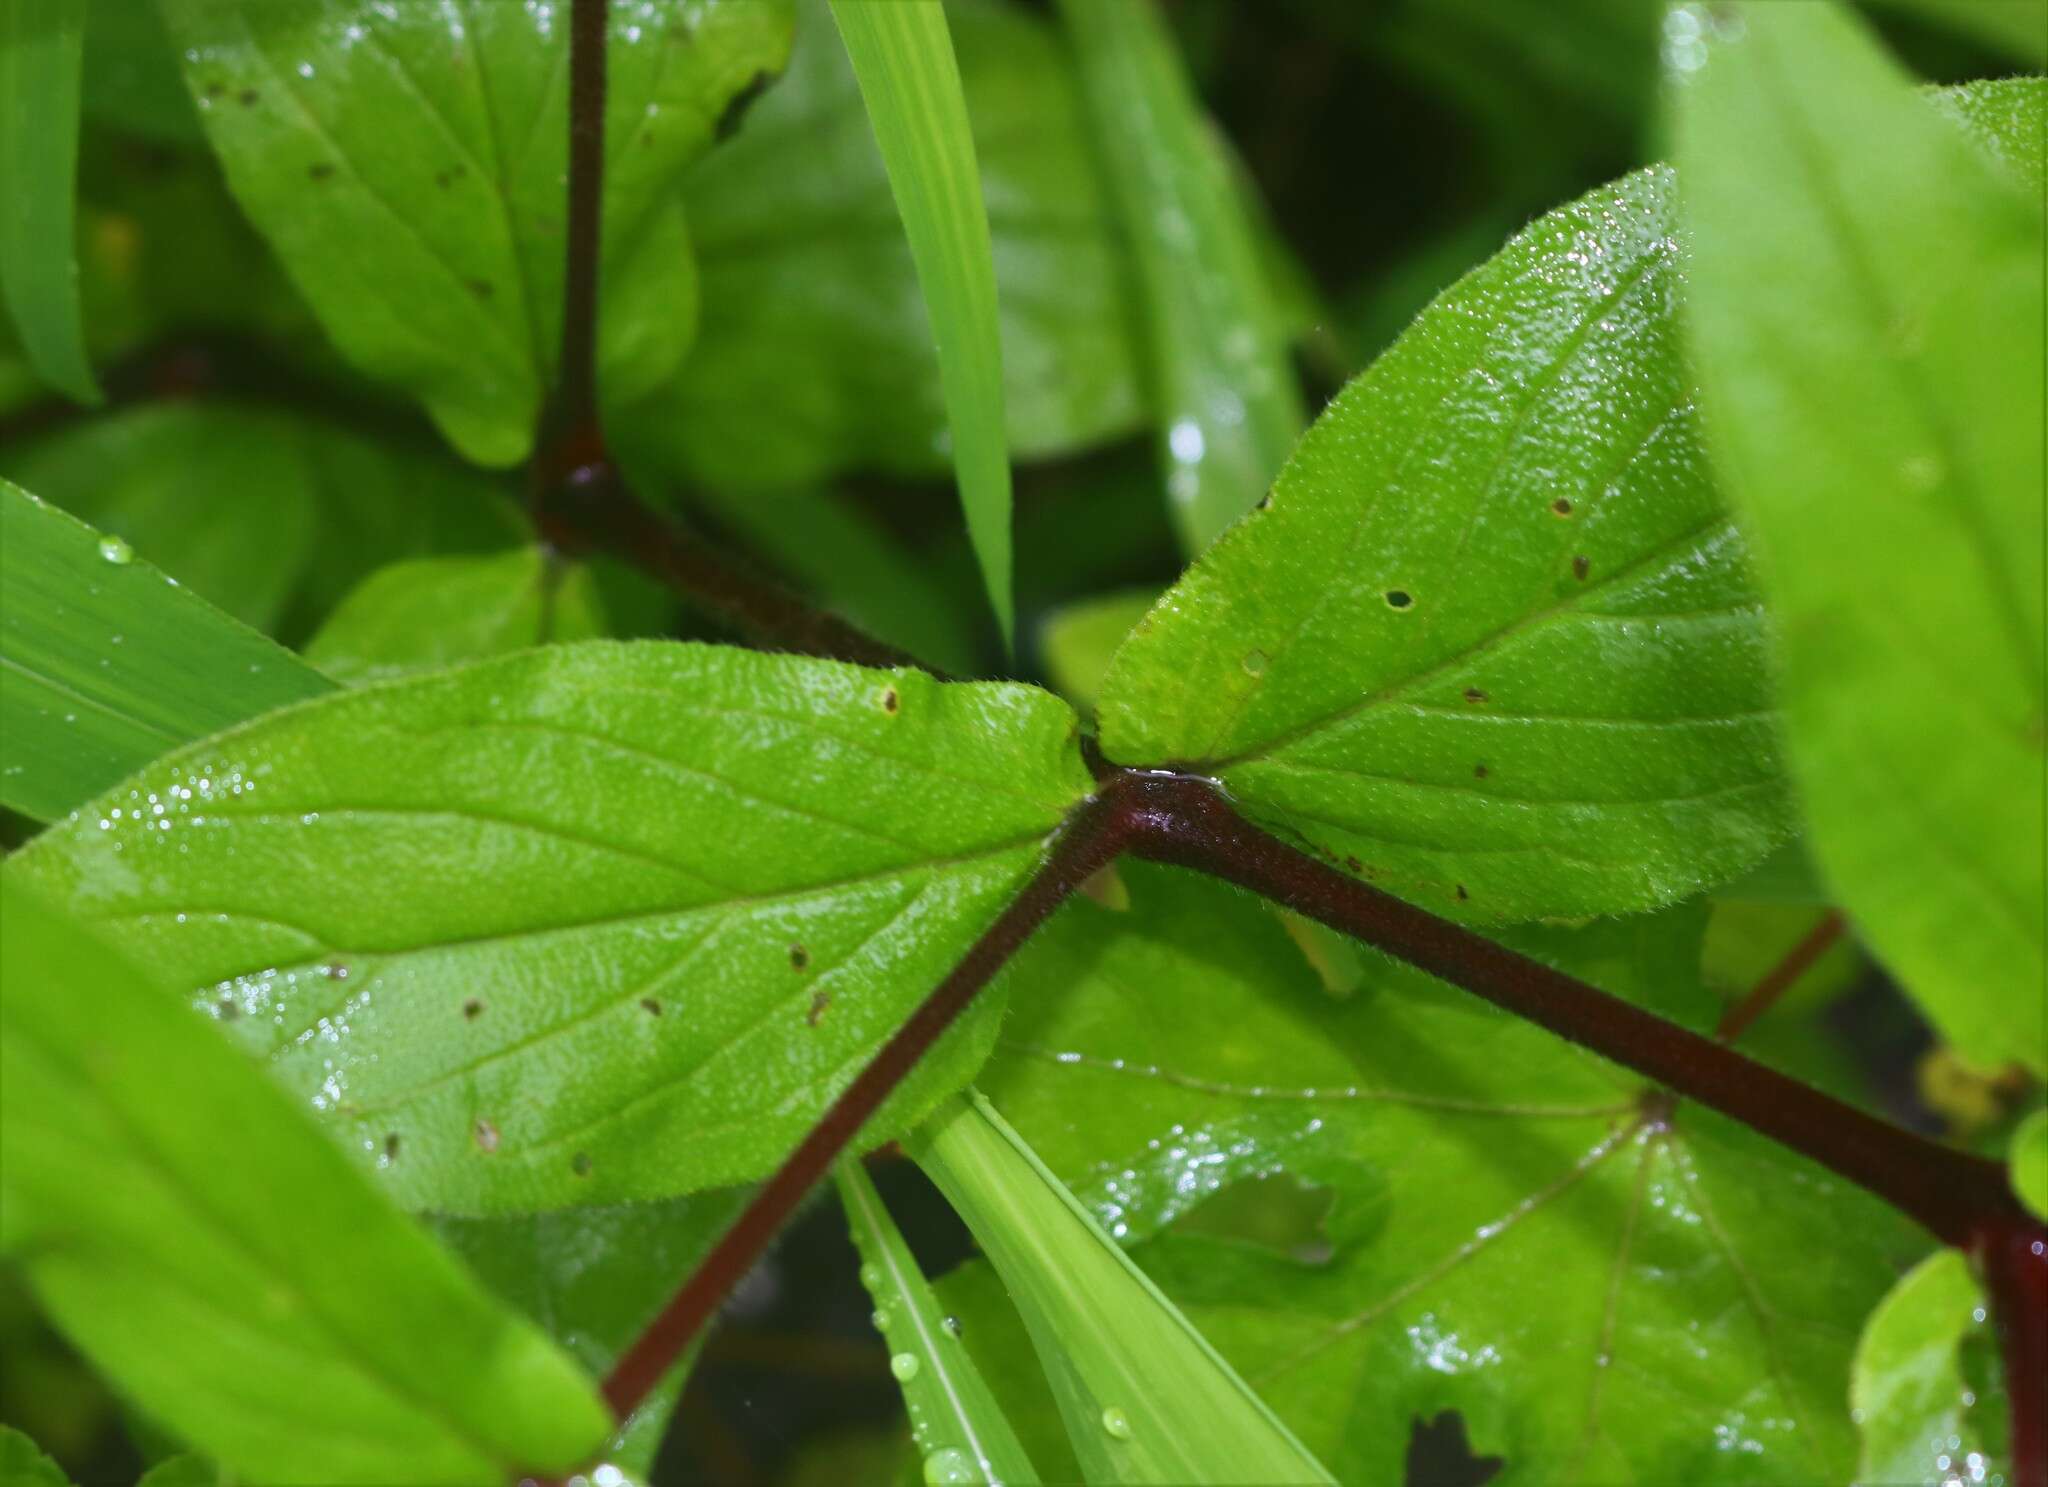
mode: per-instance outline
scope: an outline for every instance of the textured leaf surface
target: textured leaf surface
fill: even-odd
[[[203,121],[238,198],[268,238],[340,349],[358,367],[412,392],[465,456],[487,465],[513,464],[526,453],[558,350],[564,265],[568,19],[563,7],[462,0],[435,6],[348,0],[169,0],[165,10]],[[680,170],[707,146],[730,99],[783,64],[789,44],[789,6],[776,0],[635,0],[610,6],[603,316],[598,368],[607,397],[630,400],[672,372],[686,349],[696,305],[686,230],[670,190]]]
[[[949,1326],[931,1287],[860,1162],[849,1159],[841,1163],[834,1176],[851,1235],[862,1256],[861,1279],[876,1303],[875,1319],[891,1350],[891,1370],[901,1386],[916,1443],[926,1462],[926,1481],[976,1481],[992,1485],[1037,1483],[1040,1477],[971,1357]]]
[[[333,690],[330,681],[269,640],[241,626],[116,543],[0,479],[0,804],[43,820],[59,817],[169,750],[278,706]]]
[[[689,173],[684,192],[703,285],[703,318],[698,341],[671,387],[624,419],[617,433],[695,480],[730,486],[796,485],[856,467],[923,475],[946,470],[948,442],[938,363],[913,263],[851,69],[820,0],[805,3],[789,71],[747,116],[737,135]],[[1011,4],[977,0],[946,7],[974,135],[996,273],[1008,442],[1018,457],[1043,457],[1110,439],[1136,428],[1145,410],[1126,252],[1100,185],[1068,57],[1050,27]]]
[[[86,355],[74,248],[78,139],[85,0],[12,0],[0,14],[0,201],[0,289],[31,362],[43,379],[77,400],[98,401],[99,391]]]
[[[2003,1389],[1995,1382],[1997,1345],[1987,1320],[1985,1297],[1963,1254],[1946,1249],[1928,1258],[1902,1279],[1870,1317],[1856,1353],[1850,1396],[1862,1427],[1862,1455],[1857,1481],[1930,1487],[2007,1479],[2007,1424]]]
[[[831,11],[853,69],[911,251],[935,347],[954,470],[970,539],[1007,649],[1014,631],[1010,458],[1007,445],[1002,351],[990,230],[961,79],[944,10],[938,3],[904,4],[888,0],[832,0]]]
[[[1430,907],[1494,921],[1641,909],[1671,901],[1751,865],[1789,831],[1789,811],[1774,738],[1760,609],[1746,582],[1741,544],[1710,483],[1673,318],[1678,279],[1668,171],[1651,170],[1597,191],[1537,222],[1446,294],[1315,422],[1261,508],[1226,535],[1166,595],[1113,661],[1100,706],[1103,750],[1119,763],[1178,763],[1220,777],[1240,803]]]
[[[1057,1401],[1086,1481],[1127,1483],[1237,1482],[1271,1484],[1331,1481],[1327,1473],[1170,1302],[1152,1285],[988,1104],[977,1097],[957,1102],[920,1133],[914,1154],[969,1226],[1017,1302]]]
[[[247,624],[295,639],[309,632],[355,583],[385,561],[429,552],[491,550],[522,539],[518,520],[496,481],[431,452],[389,447],[320,420],[252,406],[189,403],[140,406],[77,426],[0,458],[0,470],[57,505],[128,541],[184,584]]]
[[[1777,615],[1790,749],[1819,866],[1866,939],[1965,1058],[2048,1069],[2043,1000],[2048,684],[2043,585],[2044,405],[2041,166],[2031,192],[1926,103],[1847,14],[1827,7],[1761,6],[1742,13],[1740,41],[1716,36],[1677,89],[1682,179],[1694,236],[1693,327],[1728,480],[1741,504]],[[2039,128],[2012,153],[2043,150]]]
[[[533,1320],[593,1376],[603,1375],[735,1217],[748,1194],[730,1188],[661,1201],[483,1218],[430,1217],[432,1228],[499,1298]],[[623,1473],[629,1483],[645,1483],[695,1354],[694,1348],[621,1429],[588,1475],[594,1480],[605,1465]]]
[[[693,645],[584,642],[361,690],[271,716],[163,760],[17,856],[16,864],[220,1016],[371,1165],[397,1146],[381,1175],[403,1203],[465,1213],[665,1196],[757,1175],[773,1164],[986,925],[1037,863],[1044,838],[1090,784],[1073,745],[1074,715],[1046,693]],[[897,1097],[874,1131],[897,1129],[977,1065],[1001,1010],[990,997]]]
[[[597,638],[607,633],[601,603],[588,568],[560,561],[534,546],[488,556],[418,559],[392,564],[371,575],[344,600],[305,648],[306,660],[335,681],[353,685],[490,657],[551,642]]]
[[[575,1466],[602,1442],[610,1420],[588,1381],[535,1330],[489,1300],[473,1279],[382,1198],[259,1067],[102,943],[25,891],[12,867],[0,883],[5,913],[1,1131],[0,1244],[25,1269],[45,1309],[126,1395],[211,1455],[257,1480],[315,1483],[478,1482]]]
[[[1185,551],[1199,552],[1261,498],[1307,419],[1288,355],[1287,336],[1231,165],[1202,110],[1154,0],[1063,0],[1061,11],[1074,42],[1094,133],[1134,255],[1146,302],[1146,328],[1169,505]]]
[[[1100,1221],[1344,1481],[1399,1481],[1411,1420],[1457,1409],[1476,1453],[1506,1458],[1501,1483],[1809,1483],[1847,1478],[1855,1445],[1844,1401],[1855,1331],[1904,1263],[1924,1246],[1893,1213],[1733,1124],[1689,1105],[1664,1113],[1633,1076],[1449,987],[1373,956],[1358,992],[1332,997],[1257,904],[1195,877],[1125,865],[1133,907],[1123,914],[1075,900],[1019,961],[1013,1014],[981,1086]],[[1700,1027],[1716,1010],[1696,975],[1702,910],[1693,907],[1576,930],[1517,930],[1509,942],[1669,1017]],[[1314,1198],[1308,1232],[1284,1241],[1224,1225],[1217,1208],[1243,1196],[1252,1216]]]

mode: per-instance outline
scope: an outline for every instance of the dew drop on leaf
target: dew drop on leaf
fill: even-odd
[[[927,1456],[924,1463],[924,1481],[932,1487],[945,1487],[949,1484],[968,1484],[983,1480],[965,1453],[956,1448],[949,1447],[934,1451]]]
[[[906,1352],[894,1354],[890,1360],[890,1369],[893,1376],[900,1382],[907,1383],[916,1378],[921,1368],[921,1360],[914,1354]]]
[[[1106,1433],[1116,1440],[1131,1440],[1133,1431],[1125,1412],[1120,1407],[1111,1406],[1102,1410],[1101,1423]]]
[[[130,545],[121,538],[111,535],[100,538],[98,545],[99,553],[103,560],[114,565],[127,565],[132,561],[133,551]]]

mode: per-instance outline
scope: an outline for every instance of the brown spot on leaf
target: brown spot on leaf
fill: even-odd
[[[316,181],[323,181],[332,178],[335,173],[335,166],[328,162],[317,162],[309,167],[308,172],[309,177]]]
[[[1557,515],[1561,517],[1568,517],[1573,511],[1573,504],[1568,498],[1558,497],[1551,504],[1550,509]]]
[[[479,1150],[487,1154],[497,1151],[500,1140],[499,1132],[493,1123],[488,1120],[479,1118],[473,1125],[473,1138]]]
[[[808,966],[810,958],[808,950],[801,943],[792,943],[789,948],[789,960],[792,967],[801,972]]]
[[[219,1020],[226,1021],[236,1020],[240,1015],[241,1010],[239,1006],[230,995],[223,995],[217,1003],[216,1014]]]
[[[714,138],[719,141],[724,141],[737,131],[750,107],[762,96],[774,79],[774,75],[761,69],[727,102],[714,128]]]
[[[663,1014],[663,1006],[658,999],[651,997],[642,997],[639,1004],[642,1009],[650,1015],[658,1017]]]
[[[1488,766],[1482,762],[1475,764],[1473,772],[1475,778],[1482,779],[1487,778],[1489,774]]]
[[[1572,569],[1575,577],[1582,581],[1586,579],[1590,571],[1590,561],[1585,555],[1575,555],[1572,561]]]
[[[1363,868],[1363,862],[1356,856],[1346,856],[1344,865],[1354,874],[1361,872]]]
[[[814,993],[810,1006],[806,1014],[807,1026],[816,1027],[832,1001],[831,994],[821,989]]]
[[[386,1163],[395,1162],[400,1148],[400,1137],[397,1132],[387,1133],[383,1143],[383,1155]]]
[[[1460,901],[1467,901],[1469,898],[1469,894],[1465,886],[1461,883],[1454,885],[1455,893],[1456,898]]]
[[[882,706],[884,711],[892,715],[898,712],[901,704],[899,694],[894,687],[884,689],[882,696]]]
[[[484,1011],[484,1004],[479,998],[472,997],[465,999],[462,1005],[462,1014],[466,1020],[474,1020]]]
[[[1489,694],[1477,687],[1468,687],[1463,694],[1464,698],[1469,702],[1475,704],[1485,703],[1489,698]]]

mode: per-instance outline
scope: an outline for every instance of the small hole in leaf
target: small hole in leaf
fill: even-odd
[[[462,1005],[462,1014],[466,1020],[474,1020],[484,1011],[484,1003],[478,998],[472,997],[466,999]]]
[[[400,1147],[400,1137],[397,1132],[387,1133],[383,1143],[383,1158],[386,1165],[396,1161]]]
[[[1469,900],[1469,894],[1465,886],[1461,883],[1454,885],[1456,899],[1457,898],[1460,902]]]
[[[657,999],[652,997],[642,997],[639,1006],[649,1015],[658,1017],[662,1015],[663,1009],[661,1002]]]
[[[1580,580],[1586,579],[1590,571],[1590,561],[1585,555],[1576,555],[1572,560],[1572,569],[1575,577]]]
[[[901,704],[899,694],[894,687],[884,689],[881,698],[881,704],[884,711],[892,715],[898,712]]]
[[[808,966],[810,958],[807,950],[801,943],[792,943],[789,947],[789,960],[792,967],[797,970],[802,971]]]
[[[585,1152],[576,1152],[571,1159],[572,1172],[579,1177],[587,1177],[592,1170],[593,1162],[589,1154]]]
[[[1385,601],[1390,608],[1397,610],[1403,610],[1409,608],[1413,603],[1412,597],[1408,592],[1398,589],[1392,589],[1385,592]]]
[[[1475,687],[1469,687],[1464,690],[1463,696],[1468,702],[1476,704],[1483,703],[1488,700],[1488,694],[1482,689]]]
[[[816,1027],[833,999],[828,992],[821,990],[814,993],[806,1018],[807,1025]]]
[[[1564,517],[1571,515],[1573,509],[1573,503],[1568,498],[1558,497],[1551,504],[1550,508],[1557,516]]]
[[[1257,504],[1257,509],[1262,511],[1270,509],[1272,505],[1273,496],[1269,493],[1261,497]]]
[[[1488,778],[1489,772],[1488,766],[1482,762],[1475,764],[1473,771],[1474,777],[1480,779]]]
[[[498,1130],[492,1122],[484,1119],[478,1119],[473,1126],[473,1138],[478,1148],[485,1153],[491,1153],[497,1150],[500,1139]]]

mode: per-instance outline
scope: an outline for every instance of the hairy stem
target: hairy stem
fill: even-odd
[[[1841,936],[1845,928],[1844,916],[1831,909],[1814,926],[1742,999],[1727,1010],[1716,1030],[1716,1038],[1732,1043],[1779,1000]]]
[[[1070,818],[1036,874],[950,973],[872,1059],[762,1187],[665,1308],[615,1365],[603,1384],[604,1395],[620,1419],[628,1418],[713,1314],[725,1296],[752,1265],[802,1198],[827,1172],[867,1119],[1031,934],[1088,877],[1115,858],[1124,841],[1117,800],[1099,795]]]

